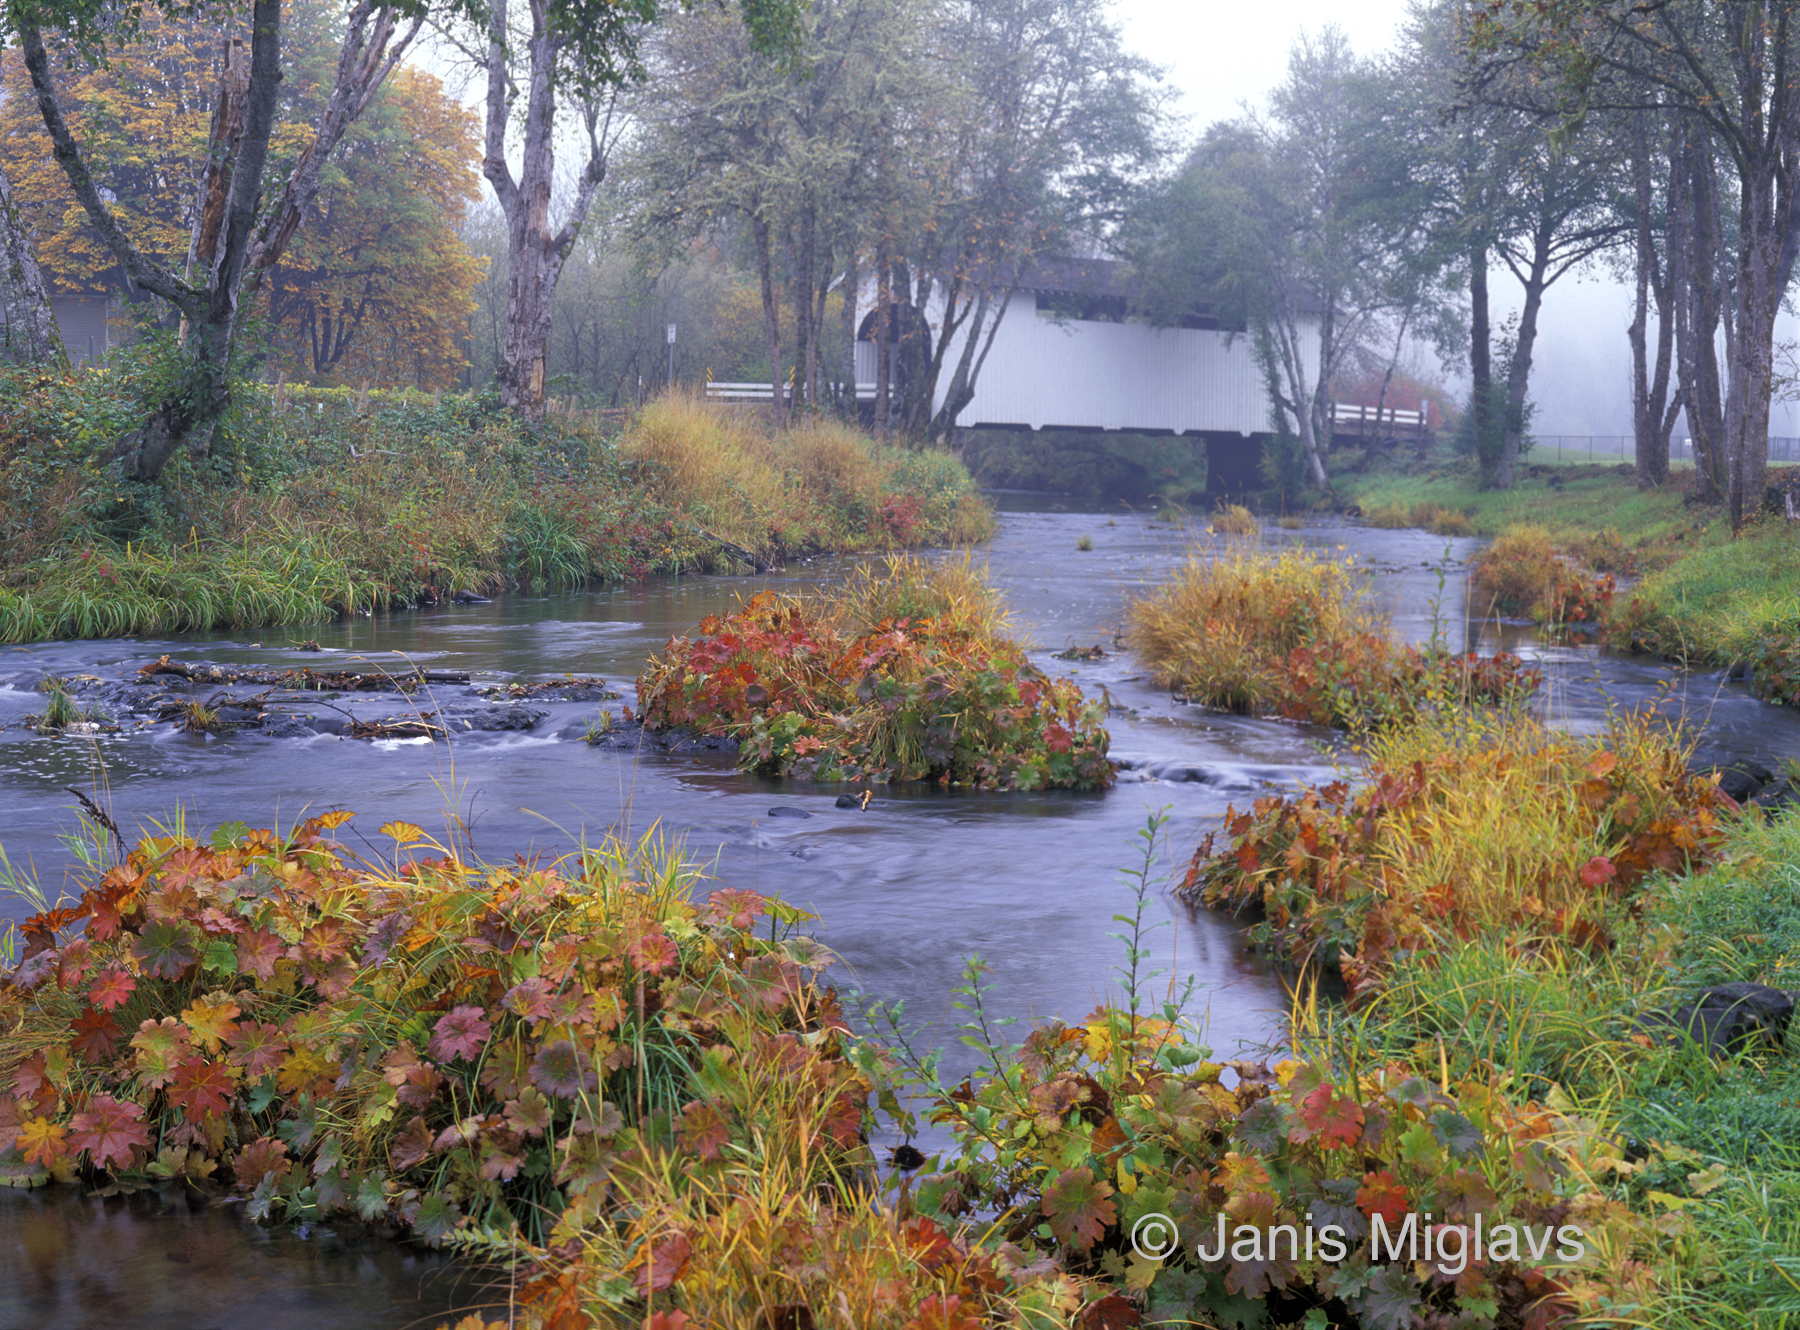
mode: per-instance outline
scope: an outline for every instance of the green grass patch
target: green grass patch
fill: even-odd
[[[1556,542],[1583,540],[1609,527],[1623,533],[1633,545],[1657,544],[1684,532],[1691,539],[1697,515],[1682,504],[1684,490],[1675,478],[1659,490],[1639,491],[1628,467],[1582,464],[1551,468],[1527,466],[1513,490],[1480,490],[1473,472],[1448,470],[1422,475],[1340,475],[1333,485],[1378,525],[1411,526],[1428,525],[1413,519],[1415,509],[1426,515],[1432,506],[1464,515],[1468,534],[1493,538],[1510,526],[1531,523],[1547,528]],[[1700,514],[1702,525],[1713,525],[1705,513]]]
[[[207,457],[178,460],[157,486],[118,482],[104,469],[108,442],[134,419],[136,372],[128,359],[122,372],[59,378],[0,375],[0,642],[314,622],[352,611],[514,586],[541,591],[676,571],[736,570],[798,554],[970,543],[992,534],[993,518],[965,469],[946,453],[886,448],[840,425],[810,423],[776,433],[754,418],[680,398],[654,402],[642,413],[557,413],[533,427],[478,397],[240,386],[240,410],[222,426]]]

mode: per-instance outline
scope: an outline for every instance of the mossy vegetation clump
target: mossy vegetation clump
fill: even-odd
[[[1217,849],[1210,835],[1195,853],[1181,889],[1186,898],[1260,918],[1252,936],[1287,961],[1321,960],[1342,970],[1354,994],[1379,986],[1386,968],[1409,953],[1438,953],[1463,936],[1500,936],[1522,947],[1545,935],[1599,947],[1611,943],[1614,913],[1653,872],[1688,873],[1705,866],[1717,851],[1730,802],[1713,779],[1689,773],[1690,746],[1652,714],[1615,715],[1602,735],[1571,735],[1550,730],[1526,715],[1450,710],[1369,738],[1359,786],[1336,782],[1289,796],[1271,795],[1227,816],[1227,845]]]
[[[1473,598],[1493,613],[1506,616],[1525,616],[1552,628],[1602,624],[1614,604],[1615,582],[1611,572],[1596,572],[1557,550],[1545,528],[1533,524],[1510,527],[1471,559],[1470,586]],[[1604,554],[1616,554],[1609,542],[1593,541],[1589,545]]]
[[[838,424],[806,423],[778,432],[753,416],[679,397],[652,402],[641,414],[560,410],[534,426],[480,396],[238,386],[238,410],[221,428],[207,456],[182,458],[154,485],[118,481],[108,470],[111,443],[137,421],[143,384],[155,382],[155,341],[123,350],[118,367],[66,377],[0,373],[0,642],[319,622],[345,614],[512,587],[543,591],[675,571],[740,571],[800,554],[968,543],[992,534],[992,517],[963,467],[946,453],[888,448]]]
[[[729,617],[708,616],[694,637],[677,637],[649,662],[637,683],[646,726],[685,726],[736,738],[746,767],[819,780],[928,780],[990,789],[1103,788],[1113,780],[1103,704],[1088,701],[1072,680],[1048,678],[1011,637],[1007,614],[968,562],[932,563],[892,556],[882,566],[865,566],[841,588],[806,599],[760,593]]]
[[[1196,703],[1245,714],[1266,713],[1352,729],[1391,723],[1445,699],[1515,703],[1536,687],[1538,675],[1510,655],[1454,657],[1440,651],[1395,646],[1369,603],[1365,577],[1352,563],[1293,548],[1274,555],[1240,543],[1213,557],[1192,557],[1166,582],[1128,606],[1126,640],[1159,682]]]

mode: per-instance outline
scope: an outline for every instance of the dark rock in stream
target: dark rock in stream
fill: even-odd
[[[605,730],[593,729],[588,732],[587,740],[591,746],[610,751],[636,751],[671,754],[707,751],[735,753],[739,746],[736,740],[726,736],[707,735],[685,728],[649,730],[640,721],[615,720],[611,727]]]
[[[1739,804],[1747,803],[1775,777],[1772,771],[1753,759],[1731,757],[1727,754],[1715,753],[1696,754],[1689,768],[1699,774],[1717,773],[1719,777],[1719,788]]]
[[[452,732],[471,732],[530,731],[549,713],[545,710],[515,705],[502,708],[467,709],[444,709],[439,715],[442,725]]]
[[[810,818],[812,814],[806,810],[789,806],[773,806],[768,811],[768,817],[773,818],[800,819]]]
[[[1756,983],[1736,982],[1709,987],[1672,1013],[1656,1012],[1640,1024],[1648,1030],[1661,1030],[1667,1038],[1685,1034],[1704,1046],[1712,1057],[1743,1051],[1759,1043],[1777,1051],[1783,1047],[1795,1008],[1795,994]]]
[[[1800,803],[1800,788],[1792,778],[1781,778],[1764,787],[1749,800],[1750,805],[1762,808],[1771,816],[1782,816]]]

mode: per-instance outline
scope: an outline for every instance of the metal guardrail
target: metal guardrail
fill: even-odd
[[[766,382],[730,382],[709,380],[705,385],[705,397],[709,400],[732,402],[753,402],[768,403],[774,400],[773,386]],[[858,382],[855,387],[858,401],[873,401],[875,397],[875,384]]]
[[[1392,407],[1376,408],[1352,404],[1336,403],[1333,408],[1333,425],[1358,425],[1378,428],[1399,428],[1423,430],[1426,424],[1425,410],[1411,410]]]
[[[1558,456],[1575,455],[1631,457],[1635,455],[1635,437],[1627,435],[1594,436],[1533,435],[1533,452],[1541,456],[1554,450]],[[1768,456],[1770,461],[1800,461],[1800,437],[1770,436]],[[1670,456],[1672,460],[1693,460],[1691,438],[1672,437],[1670,441]]]

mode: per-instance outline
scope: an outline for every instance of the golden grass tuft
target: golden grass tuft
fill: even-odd
[[[1429,530],[1435,534],[1443,536],[1469,536],[1473,534],[1473,525],[1468,515],[1460,510],[1440,504],[1427,502],[1414,505],[1410,514],[1412,526]]]
[[[1296,549],[1273,555],[1235,546],[1214,559],[1191,557],[1164,586],[1128,605],[1126,637],[1130,647],[1149,668],[1155,680],[1200,703],[1242,713],[1271,709],[1285,693],[1284,672],[1289,653],[1302,645],[1328,650],[1337,644],[1379,633],[1384,625],[1368,607],[1365,583],[1350,563]]]
[[[1211,520],[1211,527],[1216,533],[1229,535],[1244,536],[1256,534],[1260,528],[1257,517],[1245,506],[1221,502]]]
[[[1411,510],[1403,504],[1391,503],[1377,507],[1366,512],[1364,521],[1370,526],[1383,529],[1401,529],[1411,525]]]
[[[751,549],[848,549],[931,543],[967,544],[990,537],[994,528],[991,512],[948,456],[881,447],[868,436],[832,421],[804,421],[777,432],[760,411],[709,403],[687,395],[670,395],[652,401],[628,426],[620,442],[620,454],[643,470],[652,493],[665,502],[692,510],[711,533]]]

